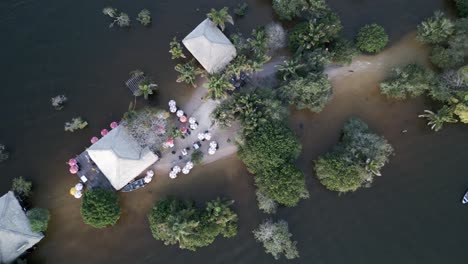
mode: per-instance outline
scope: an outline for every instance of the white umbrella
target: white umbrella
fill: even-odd
[[[193,167],[193,162],[189,161],[188,161],[185,166],[186,167],[190,169],[194,168]]]
[[[154,176],[150,176],[148,175],[144,177],[144,182],[147,183],[151,182],[153,177]]]
[[[206,135],[203,133],[198,133],[198,136],[197,136],[199,140],[204,140]]]
[[[76,191],[74,195],[75,198],[78,199],[82,197],[82,192],[80,191]]]
[[[76,191],[80,191],[80,193],[83,189],[83,184],[81,183],[77,183],[75,186]]]
[[[148,176],[153,177],[154,175],[154,171],[152,170],[148,170],[146,174]]]
[[[198,128],[198,125],[195,123],[189,125],[190,129],[194,130]]]
[[[182,170],[183,175],[184,174],[187,174],[191,171],[189,169],[184,167]]]
[[[184,111],[182,110],[177,110],[176,114],[178,118],[179,116],[179,118],[184,115]]]
[[[169,108],[171,113],[175,113],[177,110],[177,108],[175,107],[171,107]]]
[[[216,151],[216,149],[210,148],[209,147],[208,154],[210,155],[214,155]]]
[[[176,107],[176,101],[174,100],[170,100],[168,103],[169,106],[172,107]]]
[[[174,173],[172,170],[169,174],[169,176],[172,180],[173,179],[177,178],[177,173]]]
[[[204,138],[207,140],[210,140],[212,135],[210,135],[212,134],[208,132],[204,134]]]
[[[174,166],[172,170],[174,172],[177,174],[178,173],[182,170],[181,169],[179,166]]]
[[[196,123],[196,119],[194,117],[190,117],[188,121],[190,124],[195,124]]]
[[[212,148],[216,149],[217,147],[217,142],[215,141],[211,141],[209,145],[210,145],[210,148]]]

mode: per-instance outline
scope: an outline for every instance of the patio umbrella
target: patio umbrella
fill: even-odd
[[[172,179],[173,179],[177,178],[177,174],[172,171],[169,173],[169,177]]]
[[[215,141],[211,141],[209,145],[210,145],[210,148],[212,148],[216,149],[217,147],[217,142]]]
[[[173,167],[172,171],[176,173],[176,174],[180,172],[181,170],[181,168],[180,167],[176,165],[176,166]]]
[[[77,165],[77,160],[73,158],[71,158],[70,160],[69,158],[68,164],[71,166]]]
[[[92,144],[96,143],[99,139],[96,137],[92,137],[90,141],[91,141]]]
[[[210,155],[214,155],[216,151],[216,149],[211,148],[208,150],[208,154]]]
[[[110,128],[113,129],[117,127],[118,125],[118,123],[114,121],[115,122],[113,122],[110,124]]]
[[[187,118],[184,114],[183,116],[181,116],[179,120],[181,120],[179,121],[183,123],[187,122]]]
[[[190,129],[194,130],[198,128],[198,125],[195,123],[191,124],[190,125]]]
[[[205,134],[203,133],[198,133],[197,139],[198,138],[200,140],[204,140],[205,138]]]
[[[104,136],[108,134],[108,130],[107,129],[103,129],[102,131],[101,129],[101,135]]]
[[[207,140],[210,140],[212,135],[210,135],[212,134],[208,132],[204,134],[204,138]]]
[[[191,171],[187,168],[185,166],[182,170],[182,171],[183,174],[187,174]]]
[[[69,172],[72,174],[76,174],[77,173],[79,169],[78,170],[78,166],[74,165],[70,167]]]
[[[177,110],[176,114],[178,118],[179,116],[179,118],[184,115],[184,111],[182,110]]]
[[[174,100],[170,100],[168,103],[169,107],[176,107],[176,101]]]
[[[185,166],[186,167],[190,169],[194,168],[193,167],[193,162],[189,161],[188,161]]]
[[[148,175],[144,177],[144,182],[147,183],[151,182],[153,177],[154,176],[150,176]]]
[[[146,174],[148,176],[153,177],[154,175],[154,171],[152,170],[148,170]]]
[[[74,187],[72,187],[69,192],[70,194],[70,195],[74,196],[76,192],[76,188]]]
[[[77,190],[75,191],[82,191],[84,186],[83,185],[82,183],[77,183],[74,188]]]
[[[180,128],[180,131],[184,134],[188,133],[187,132],[187,127],[184,126]]]
[[[188,121],[191,125],[192,124],[196,123],[196,119],[194,117],[190,117]]]
[[[82,192],[80,191],[76,191],[76,193],[74,195],[75,198],[78,199],[82,197]]]
[[[171,113],[175,113],[177,111],[177,107],[173,106],[175,107],[170,107],[169,109]]]

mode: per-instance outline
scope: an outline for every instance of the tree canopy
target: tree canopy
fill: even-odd
[[[288,259],[294,259],[299,257],[299,253],[296,246],[297,242],[291,240],[292,235],[289,231],[288,225],[286,221],[282,220],[275,222],[271,220],[267,220],[258,226],[259,227],[253,231],[255,239],[263,244],[266,252],[272,255],[277,260],[283,255]]]
[[[356,43],[357,47],[363,52],[375,53],[379,52],[384,49],[388,42],[388,36],[382,26],[375,24],[365,25],[365,26],[361,28],[357,36]]]
[[[48,210],[43,208],[33,208],[27,212],[27,216],[28,218],[33,232],[42,232],[46,231],[48,227],[48,223],[50,218],[50,214]]]
[[[417,30],[417,39],[423,43],[434,44],[438,44],[446,42],[449,37],[453,34],[454,30],[454,25],[450,19],[445,16],[443,12],[439,11],[436,11],[433,16],[425,20],[420,24],[418,25]]]
[[[179,248],[195,251],[197,248],[207,246],[214,242],[217,236],[232,237],[237,234],[237,215],[230,207],[234,201],[226,201],[219,199],[208,202],[204,210],[196,207],[192,201],[185,201],[172,198],[165,198],[156,202],[148,217],[152,234],[155,239],[163,241],[165,245],[170,245],[179,244]]]
[[[415,97],[421,95],[426,91],[431,89],[435,82],[435,77],[433,72],[423,67],[416,64],[408,64],[402,68],[398,67],[393,69],[393,76],[387,79],[380,83],[380,87],[381,93],[385,95],[390,98],[397,99],[405,99],[409,97]]]
[[[120,217],[120,211],[119,200],[117,195],[114,191],[101,189],[94,189],[84,192],[83,199],[81,209],[81,213],[84,223],[96,228],[103,228],[109,226],[115,225]]]

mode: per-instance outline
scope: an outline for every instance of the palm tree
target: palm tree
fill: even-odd
[[[247,60],[247,57],[244,55],[238,55],[231,63],[227,65],[225,72],[228,76],[232,76],[233,74],[238,80],[240,77],[242,72],[247,73],[252,72],[253,69],[251,64],[252,64],[250,60]]]
[[[195,80],[197,75],[201,74],[203,71],[199,68],[194,65],[194,61],[192,59],[190,62],[183,64],[178,64],[175,66],[175,70],[180,73],[176,81],[180,83],[180,82],[184,82],[188,84],[190,84],[194,87],[196,87]]]
[[[365,167],[366,171],[367,171],[377,176],[381,176],[380,169],[381,168],[385,165],[382,163],[372,159],[368,158],[366,161],[366,165]]]
[[[268,38],[265,32],[265,30],[260,28],[261,29],[253,29],[252,32],[251,37],[248,41],[251,49],[254,53],[255,55],[260,56],[266,54],[268,49]]]
[[[152,81],[148,79],[144,81],[139,85],[139,92],[140,92],[138,96],[144,95],[143,96],[146,101],[150,95],[152,95],[157,86],[157,84],[150,82]]]
[[[212,75],[208,82],[208,93],[211,98],[216,100],[217,99],[222,99],[226,98],[227,94],[226,93],[227,90],[233,90],[236,88],[226,79],[225,75],[219,74],[214,74],[216,75]]]
[[[176,37],[174,37],[172,41],[169,43],[170,47],[169,53],[171,53],[172,57],[172,59],[185,58],[187,57],[183,54],[183,52],[182,47],[179,42],[178,42]]]
[[[424,110],[425,114],[422,114],[417,117],[426,118],[428,121],[427,125],[434,131],[438,131],[443,128],[443,124],[447,122],[448,123],[456,123],[457,119],[453,117],[454,112],[453,108],[451,108],[447,106],[443,106],[437,113],[435,113],[429,110]]]
[[[291,79],[297,77],[298,75],[298,71],[306,66],[304,63],[300,63],[298,59],[296,58],[292,58],[294,59],[284,61],[284,64],[276,66],[280,75],[281,75],[283,80],[286,81],[287,79]]]
[[[228,7],[224,7],[218,11],[215,9],[211,9],[211,12],[207,14],[207,17],[210,18],[215,25],[220,27],[223,32],[225,28],[225,22],[227,22],[233,25],[234,25],[234,22],[232,17],[228,12]]]
[[[149,10],[148,9],[144,9],[140,11],[138,15],[137,21],[139,21],[142,25],[147,26],[151,23],[151,14]]]

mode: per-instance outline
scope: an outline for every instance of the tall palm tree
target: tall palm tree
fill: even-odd
[[[211,76],[208,82],[208,93],[211,98],[216,100],[217,99],[222,99],[226,98],[227,94],[227,90],[234,90],[235,88],[227,79],[225,75],[221,74],[216,74]]]
[[[188,84],[190,84],[194,87],[196,87],[195,80],[197,75],[201,74],[203,72],[200,68],[196,67],[193,60],[189,62],[184,64],[178,64],[175,66],[175,70],[180,73],[176,81],[177,82],[184,82]]]
[[[225,28],[225,22],[227,22],[233,25],[234,25],[234,22],[232,17],[228,12],[228,7],[225,7],[221,9],[220,10],[212,9],[211,8],[211,12],[207,14],[207,17],[210,18],[215,25],[220,27],[223,32]]]
[[[456,123],[457,119],[452,115],[454,115],[453,108],[451,108],[447,106],[443,106],[440,110],[435,113],[429,110],[424,110],[425,114],[422,114],[417,117],[426,118],[428,121],[427,125],[434,131],[438,131],[443,128],[443,124],[447,122],[448,123]]]
[[[284,61],[284,64],[278,65],[276,66],[280,75],[281,75],[283,80],[286,81],[287,79],[291,79],[297,77],[298,75],[298,71],[306,66],[304,63],[300,63],[298,59],[296,58],[292,58],[294,59]]]

